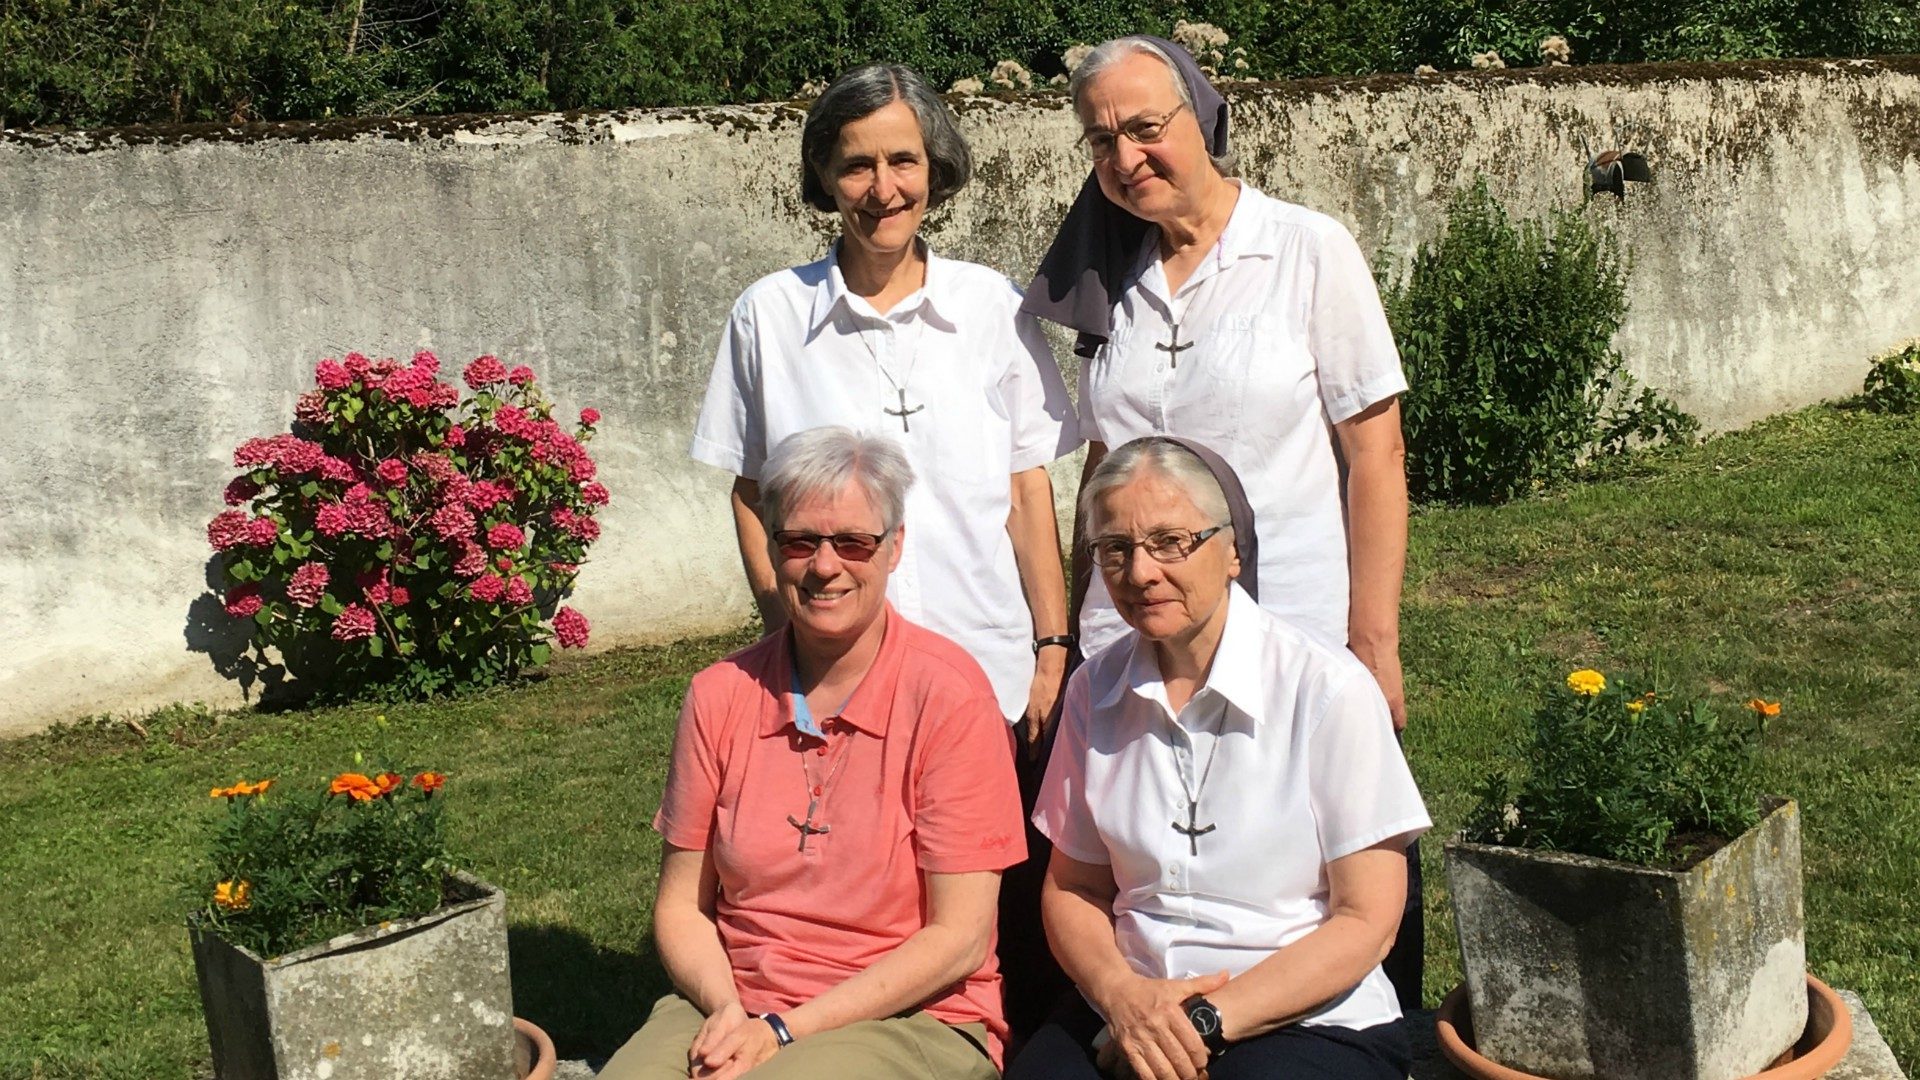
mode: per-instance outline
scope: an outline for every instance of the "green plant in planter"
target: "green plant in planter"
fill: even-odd
[[[209,796],[226,801],[225,814],[212,829],[207,862],[193,875],[189,889],[203,927],[268,959],[361,928],[427,914],[443,904],[445,878],[452,870],[441,819],[445,774],[422,770],[409,778],[393,771],[341,773],[324,786],[292,794],[271,779],[211,789]]]
[[[1753,827],[1759,817],[1756,769],[1762,734],[1780,704],[1754,697],[1737,720],[1723,719],[1705,702],[1679,699],[1638,679],[1615,678],[1590,669],[1573,672],[1534,714],[1530,740],[1511,773],[1497,773],[1482,782],[1463,834],[1468,842],[1574,853],[1659,868],[1682,868]]]
[[[1875,359],[1863,383],[1863,402],[1874,411],[1896,414],[1920,413],[1920,339]]]

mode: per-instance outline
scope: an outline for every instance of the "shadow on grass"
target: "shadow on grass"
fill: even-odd
[[[610,1057],[640,1026],[659,997],[672,989],[648,936],[637,942],[639,952],[626,952],[606,948],[571,928],[557,925],[517,925],[509,928],[509,949],[515,1014],[540,1026],[553,1038],[561,1060],[583,1058],[596,1065]]]

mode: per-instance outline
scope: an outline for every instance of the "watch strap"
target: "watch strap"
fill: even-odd
[[[776,1013],[764,1013],[759,1017],[771,1027],[779,1047],[784,1047],[792,1044],[795,1040],[781,1017]]]
[[[1062,634],[1038,638],[1033,641],[1033,650],[1036,655],[1041,649],[1051,646],[1059,646],[1071,649],[1077,644],[1077,638],[1071,634]]]
[[[1216,1057],[1225,1051],[1229,1045],[1223,1034],[1221,1019],[1218,1009],[1204,996],[1196,994],[1182,1002],[1182,1008],[1207,1048],[1210,1057]]]

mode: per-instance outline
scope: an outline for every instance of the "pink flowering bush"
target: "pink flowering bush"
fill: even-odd
[[[550,658],[550,642],[575,649],[587,643],[587,618],[562,603],[601,528],[594,514],[611,499],[587,450],[600,414],[585,408],[571,430],[557,422],[532,370],[483,355],[460,373],[471,395],[439,377],[439,360],[423,350],[407,364],[353,354],[315,366],[315,388],[299,397],[294,432],[246,441],[234,453],[239,474],[224,489],[225,509],[209,522],[206,533],[224,568],[226,614],[253,622],[253,644],[273,648],[324,697],[419,697],[489,686]]]

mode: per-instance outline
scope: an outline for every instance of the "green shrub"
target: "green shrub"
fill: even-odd
[[[1383,299],[1396,335],[1411,388],[1402,398],[1411,494],[1419,501],[1499,503],[1572,475],[1584,460],[1642,443],[1692,439],[1698,423],[1651,389],[1637,388],[1611,343],[1625,311],[1625,271],[1614,235],[1573,212],[1557,212],[1547,221],[1511,221],[1481,179],[1450,203],[1445,237],[1419,249],[1403,282],[1383,282]]]
[[[445,784],[445,775],[427,770],[408,777],[384,771],[342,773],[325,786],[297,792],[270,779],[211,790],[212,798],[226,800],[225,814],[211,830],[207,861],[190,875],[189,899],[200,924],[261,957],[272,958],[360,928],[426,914],[441,906],[445,879],[451,871],[437,791]]]
[[[1897,414],[1909,414],[1920,412],[1920,340],[1916,340],[1874,361],[1863,383],[1863,402],[1874,411]]]
[[[1534,714],[1530,739],[1511,775],[1498,772],[1482,783],[1463,835],[1472,842],[1567,852],[1650,866],[1682,867],[1753,827],[1759,816],[1756,772],[1761,735],[1780,705],[1755,698],[1748,702],[1746,719],[1723,723],[1704,702],[1680,701],[1633,679],[1608,680],[1595,670],[1575,671]]]

